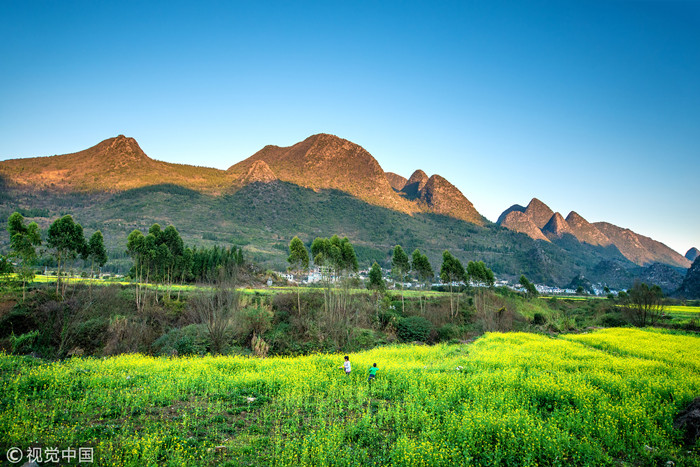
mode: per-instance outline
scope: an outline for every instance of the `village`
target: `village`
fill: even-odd
[[[601,296],[618,295],[619,291],[610,289],[600,284],[595,284],[588,290],[565,288],[541,284],[534,284],[538,294],[546,296],[573,296],[578,295]],[[285,280],[291,285],[298,285],[311,286],[320,285],[325,279],[332,283],[336,283],[338,278],[322,267],[312,267],[306,274],[297,275],[290,272],[276,272],[277,276]],[[398,282],[392,277],[390,269],[381,268],[383,278],[389,288],[398,290],[425,289],[425,284],[414,281]],[[516,292],[525,292],[525,288],[519,283],[512,283],[508,280],[501,279],[494,282],[494,287],[505,287]],[[362,269],[355,274],[351,274],[350,278],[356,278],[364,284],[368,282],[369,269]],[[468,285],[461,281],[451,283],[453,287],[469,286],[474,287],[486,287],[484,283],[470,281]],[[440,282],[431,282],[429,288],[434,289],[451,285]],[[269,278],[268,286],[273,285],[274,281]]]

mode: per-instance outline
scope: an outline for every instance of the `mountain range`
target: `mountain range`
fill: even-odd
[[[526,207],[516,204],[505,210],[497,220],[498,224],[511,230],[524,233],[534,239],[549,242],[553,242],[567,236],[571,236],[579,242],[602,247],[613,245],[630,261],[640,266],[646,266],[655,263],[660,263],[682,268],[690,268],[691,261],[689,257],[685,257],[663,244],[650,238],[606,222],[600,222],[590,223],[574,211],[570,212],[565,219],[559,212],[553,212],[545,203],[534,197]],[[687,254],[692,256],[693,248]]]
[[[507,209],[494,225],[482,216],[460,190],[443,177],[416,169],[409,178],[390,172],[384,172],[377,160],[361,146],[333,135],[319,133],[289,147],[268,146],[226,170],[163,162],[148,157],[134,139],[121,135],[74,154],[0,161],[0,210],[41,208],[50,215],[36,220],[45,228],[50,216],[71,211],[91,229],[102,229],[116,253],[120,248],[121,236],[134,228],[145,228],[153,222],[174,223],[187,241],[206,244],[222,240],[242,244],[258,260],[282,267],[287,240],[296,234],[309,243],[315,235],[347,234],[358,247],[361,259],[387,262],[393,245],[400,242],[407,250],[418,247],[428,252],[435,266],[443,249],[453,250],[462,260],[483,259],[503,276],[516,277],[525,272],[540,281],[563,285],[582,273],[594,281],[599,276],[621,284],[640,276],[643,268],[660,263],[679,270],[689,268],[691,261],[661,243],[606,222],[590,223],[573,211],[565,218],[535,198],[525,207],[516,204]],[[625,274],[611,274],[611,268]]]

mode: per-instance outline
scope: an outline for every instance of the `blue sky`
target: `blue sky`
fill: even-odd
[[[481,213],[493,221],[508,207],[537,197],[565,216],[573,209],[590,221],[608,221],[661,241],[683,254],[692,246],[700,247],[699,185],[700,137],[700,2],[590,1],[574,2],[378,2],[234,2],[135,2],[5,1],[0,4],[0,159],[75,152],[121,133],[135,138],[150,157],[166,161],[226,168],[269,144],[287,146],[320,132],[335,134],[365,147],[385,169],[408,177],[416,169],[443,175],[463,192]]]

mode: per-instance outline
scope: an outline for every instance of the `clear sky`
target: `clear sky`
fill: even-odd
[[[135,138],[150,157],[166,161],[226,168],[269,144],[288,146],[316,133],[332,133],[365,147],[385,169],[408,177],[417,168],[444,176],[458,187],[484,216],[493,221],[511,204],[526,204],[535,196],[565,216],[573,209],[590,221],[607,221],[657,239],[683,254],[692,246],[700,247],[700,183],[700,2],[582,1],[533,2],[465,1],[454,2],[370,1],[271,2],[261,1],[134,2],[0,1],[0,159],[76,152],[121,133]]]

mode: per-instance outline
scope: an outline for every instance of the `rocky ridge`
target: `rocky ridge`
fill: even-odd
[[[574,236],[574,232],[573,231],[565,219],[557,212],[552,215],[550,219],[545,226],[541,229],[544,234],[549,237],[560,238],[567,234]]]
[[[574,211],[571,211],[565,219],[573,234],[579,241],[593,245],[606,246],[611,245],[611,240],[580,215]]]
[[[511,230],[524,233],[535,239],[542,240],[542,235],[552,241],[563,238],[566,234],[572,235],[580,242],[602,247],[615,246],[621,254],[634,263],[641,266],[646,266],[655,263],[661,263],[677,267],[687,267],[691,264],[687,259],[660,242],[606,222],[590,223],[577,213],[572,210],[565,220],[559,213],[555,213],[545,204],[534,197],[526,208],[516,204],[504,211],[498,219],[498,224]],[[543,221],[548,214],[548,219]]]

